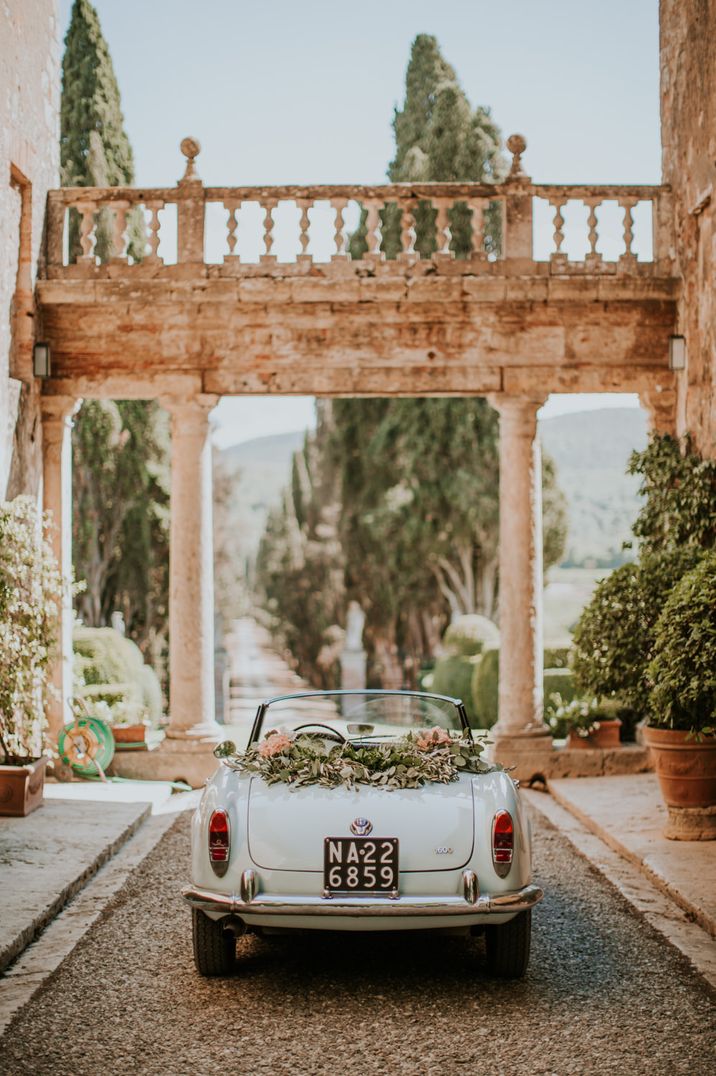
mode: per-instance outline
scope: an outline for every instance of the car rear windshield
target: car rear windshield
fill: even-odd
[[[362,693],[320,693],[275,699],[266,706],[262,719],[254,731],[257,739],[274,729],[294,731],[301,726],[325,725],[350,739],[388,737],[401,735],[408,731],[439,727],[458,732],[464,725],[459,708],[453,701],[439,697],[401,693]]]

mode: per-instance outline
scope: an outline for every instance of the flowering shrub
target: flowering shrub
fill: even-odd
[[[50,689],[47,680],[47,670],[57,638],[63,591],[62,578],[46,536],[51,520],[39,512],[33,498],[23,496],[0,505],[0,747],[6,762],[14,763],[41,754],[43,746],[45,696]]]
[[[283,782],[295,787],[315,784],[329,788],[341,786],[351,788],[359,783],[389,789],[417,788],[428,782],[447,783],[457,780],[460,772],[485,773],[502,767],[492,766],[481,758],[486,741],[482,736],[472,741],[438,728],[412,733],[388,742],[330,744],[319,736],[270,731],[260,744],[252,744],[243,752],[226,757],[227,764],[234,769],[262,777],[269,784]]]

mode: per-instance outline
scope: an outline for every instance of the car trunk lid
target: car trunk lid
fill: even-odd
[[[264,869],[323,871],[324,839],[333,836],[352,837],[351,824],[357,818],[367,819],[372,824],[371,837],[397,837],[399,842],[399,865],[401,871],[453,870],[466,864],[472,853],[474,834],[472,781],[463,778],[449,785],[430,783],[418,789],[390,790],[359,786],[353,790],[324,788],[313,785],[292,790],[284,783],[269,785],[255,776],[251,782],[248,809],[249,850],[253,862]]]

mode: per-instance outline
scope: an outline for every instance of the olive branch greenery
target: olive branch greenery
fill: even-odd
[[[418,745],[419,733],[408,733],[398,739],[385,743],[350,743],[330,745],[319,737],[303,735],[291,739],[279,754],[261,754],[261,744],[252,744],[243,752],[238,752],[224,760],[232,769],[259,776],[269,784],[283,782],[295,788],[312,785],[329,788],[367,785],[388,790],[417,788],[427,783],[450,783],[458,780],[460,772],[480,774],[502,769],[485,761],[481,756],[488,741],[484,735],[471,740],[453,734],[448,742],[424,749]],[[264,743],[276,732],[268,732]]]

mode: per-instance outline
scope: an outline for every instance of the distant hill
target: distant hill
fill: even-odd
[[[565,563],[571,565],[612,566],[623,558],[622,543],[629,539],[631,525],[639,509],[638,477],[625,475],[628,459],[634,449],[642,450],[647,444],[647,424],[645,412],[638,408],[621,409],[613,408],[567,414],[540,421],[540,433],[543,446],[555,461],[558,481],[568,500],[569,531]]]
[[[591,564],[607,566],[620,561],[622,542],[628,539],[631,525],[639,507],[638,480],[624,473],[631,450],[645,447],[647,439],[646,416],[639,408],[629,409],[605,409],[569,414],[543,420],[539,427],[543,445],[555,461],[559,483],[568,500],[570,528],[566,563],[573,565]],[[218,466],[228,476],[232,476],[231,513],[236,522],[236,533],[242,559],[255,555],[269,510],[279,503],[282,490],[290,478],[292,454],[303,445],[304,431],[297,431],[254,439],[218,452]]]
[[[232,478],[230,515],[236,526],[235,530],[240,549],[240,558],[251,557],[256,553],[269,511],[279,504],[282,491],[290,477],[292,456],[303,444],[305,431],[296,431],[287,433],[256,438],[217,452],[217,466],[227,479]]]

